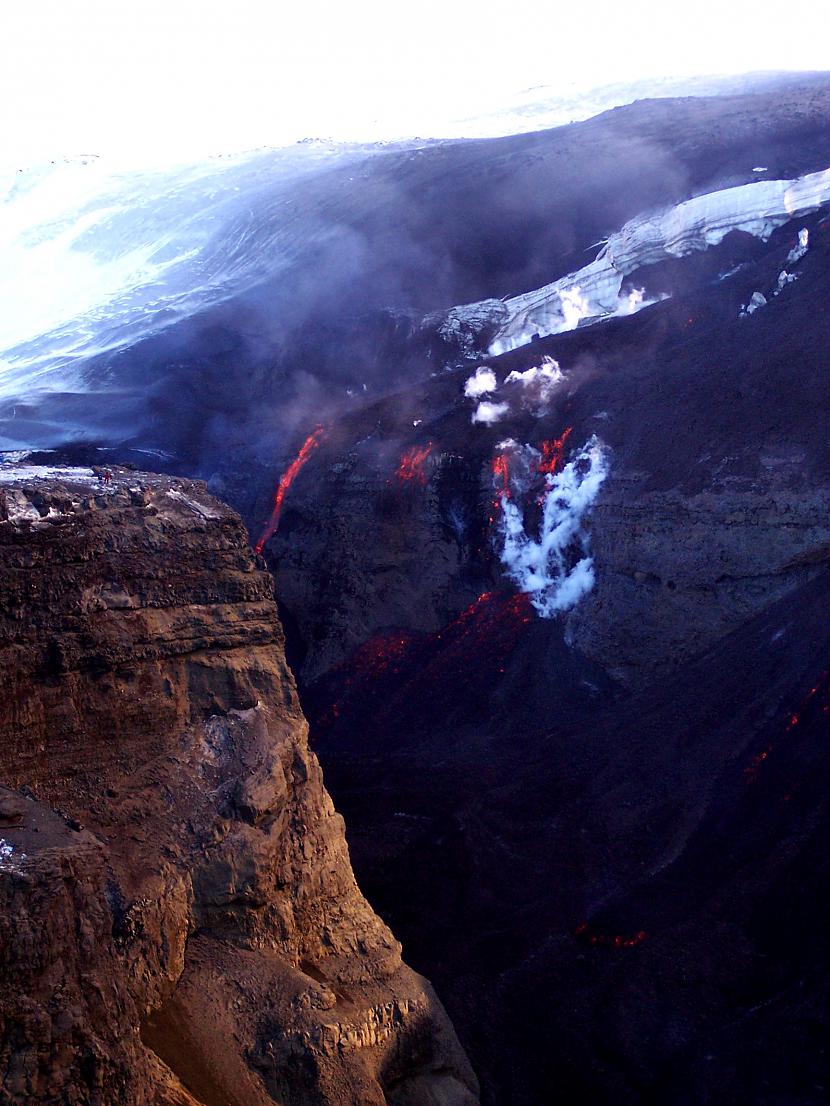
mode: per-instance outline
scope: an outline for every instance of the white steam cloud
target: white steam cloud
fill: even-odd
[[[545,476],[546,486],[538,540],[528,535],[521,505],[506,495],[502,496],[501,524],[503,539],[501,557],[506,573],[522,591],[530,595],[533,606],[542,617],[549,618],[574,606],[594,585],[595,575],[585,523],[608,471],[606,449],[594,435],[558,474]]]
[[[523,405],[535,410],[540,415],[549,401],[558,385],[564,381],[565,375],[557,361],[545,355],[540,366],[521,371],[512,370],[505,379],[505,384],[517,384],[523,387]]]
[[[630,292],[621,310],[621,314],[634,314],[644,305],[645,297],[645,290],[642,288],[633,288]]]
[[[580,321],[594,313],[588,300],[582,293],[579,284],[571,288],[561,290],[560,295],[560,303],[564,324],[562,329],[566,331],[576,329]]]
[[[477,398],[483,395],[490,394],[497,390],[497,379],[495,373],[490,369],[482,366],[477,368],[474,374],[466,380],[464,391],[464,395],[469,398]]]
[[[473,424],[479,423],[487,425],[491,425],[499,420],[509,412],[509,405],[506,403],[499,403],[488,401],[482,401],[478,405],[472,417]]]

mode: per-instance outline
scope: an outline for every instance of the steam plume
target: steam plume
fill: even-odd
[[[542,617],[549,618],[574,606],[594,586],[595,576],[585,521],[608,471],[605,449],[594,435],[558,474],[549,473],[545,476],[546,488],[538,540],[528,535],[523,511],[516,499],[501,493],[502,562],[508,575],[522,591],[529,594],[534,607]]]
[[[476,398],[495,392],[497,388],[497,378],[492,369],[482,366],[477,368],[474,374],[467,379],[464,389],[464,395],[469,398]]]
[[[496,422],[509,412],[509,405],[506,403],[499,403],[487,401],[482,401],[478,405],[472,417],[473,424],[482,423],[486,425],[491,425]]]

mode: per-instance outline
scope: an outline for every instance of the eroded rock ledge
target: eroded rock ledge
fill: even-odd
[[[0,1099],[11,1104],[60,1103],[254,1106],[273,1103],[357,1106],[474,1106],[476,1081],[433,989],[401,962],[400,946],[360,893],[352,874],[342,823],[324,788],[284,654],[270,576],[254,560],[240,519],[196,483],[116,469],[108,485],[90,470],[20,470],[0,472],[0,676],[4,690],[0,818]]]

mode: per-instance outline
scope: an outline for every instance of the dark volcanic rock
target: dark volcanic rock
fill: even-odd
[[[436,980],[483,1079],[485,1101],[533,1106],[562,1100],[618,1104],[742,1101],[821,1103],[830,1075],[821,998],[830,980],[830,954],[818,931],[830,897],[830,874],[819,850],[828,812],[819,784],[827,770],[830,454],[828,377],[830,238],[826,216],[809,219],[812,245],[793,284],[750,318],[738,317],[754,288],[772,288],[802,224],[783,228],[742,260],[743,270],[721,283],[703,269],[675,277],[674,298],[634,316],[542,340],[488,363],[500,378],[554,356],[567,376],[541,416],[517,404],[492,428],[472,425],[462,389],[470,368],[447,372],[341,421],[301,476],[270,551],[316,745],[350,827],[357,871],[421,968]],[[589,523],[597,586],[558,620],[503,621],[511,595],[487,523],[494,493],[491,461],[503,437],[537,445],[569,427],[577,445],[596,432],[609,449],[610,468]],[[423,484],[396,477],[401,457],[429,445]],[[730,269],[734,244],[727,244],[718,268]]]

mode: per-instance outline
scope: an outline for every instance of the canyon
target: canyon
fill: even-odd
[[[16,350],[0,403],[0,532],[4,687],[0,876],[12,924],[3,935],[1,1069],[13,1101],[107,1101],[105,1086],[127,1102],[236,1103],[536,1106],[586,1102],[609,1106],[823,1103],[828,1088],[827,800],[830,646],[830,316],[830,80],[815,74],[728,95],[637,102],[571,126],[498,139],[267,154],[197,179],[216,236],[192,234],[213,283],[156,285],[147,303],[118,300]],[[176,179],[156,215],[190,211],[187,181]]]

